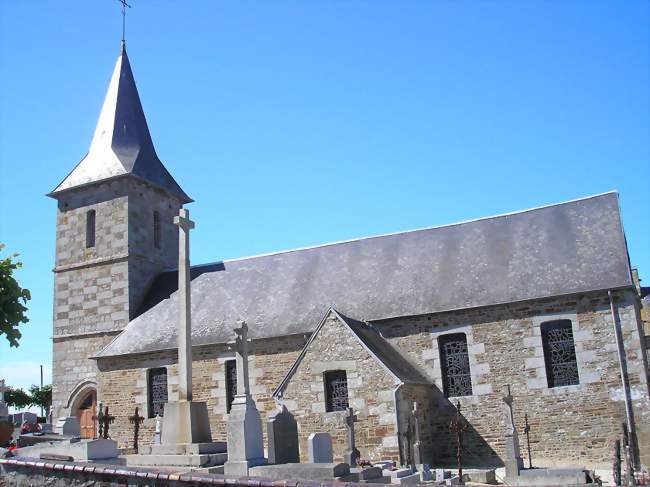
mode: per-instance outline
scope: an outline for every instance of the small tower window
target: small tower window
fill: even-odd
[[[162,417],[164,414],[164,405],[168,400],[167,369],[164,367],[150,369],[148,372],[148,385],[149,407],[149,417],[153,418],[158,415]]]
[[[571,320],[556,320],[541,324],[542,341],[547,375],[548,388],[579,384],[579,379],[575,348],[572,329],[572,324]]]
[[[95,237],[96,215],[96,211],[93,209],[86,212],[86,248],[91,248],[95,246]]]
[[[153,225],[154,247],[156,248],[160,248],[161,233],[160,224],[160,215],[158,211],[153,211]]]
[[[225,361],[226,387],[226,400],[227,412],[229,413],[231,409],[233,400],[237,393],[237,380],[236,361],[232,360]]]
[[[467,396],[472,395],[472,388],[470,367],[466,335],[462,333],[442,335],[438,338],[442,373],[443,387],[445,397]]]
[[[347,378],[346,371],[342,370],[335,371],[329,371],[324,374],[325,391],[326,401],[326,412],[345,411],[349,406],[348,393]]]

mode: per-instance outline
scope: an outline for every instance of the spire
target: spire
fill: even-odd
[[[124,43],[122,43],[121,52],[117,60],[95,131],[88,153],[74,169],[48,196],[56,197],[61,192],[80,186],[121,176],[130,175],[164,190],[180,199],[183,204],[193,201],[180,187],[159,159],[155,151],[141,104]]]

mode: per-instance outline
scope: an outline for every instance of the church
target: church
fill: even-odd
[[[448,427],[459,406],[468,423],[464,444],[467,465],[503,466],[504,452],[502,402],[508,385],[513,397],[515,423],[521,436],[526,415],[536,465],[577,465],[610,469],[614,443],[620,436],[622,423],[629,424],[636,464],[650,467],[650,403],[646,338],[642,327],[638,281],[630,265],[617,193],[612,192],[543,207],[466,222],[193,266],[191,276],[194,400],[207,402],[213,440],[225,440],[227,416],[237,387],[234,354],[227,345],[239,320],[245,320],[250,330],[250,388],[263,419],[283,404],[297,418],[302,458],[306,457],[306,439],[314,431],[332,434],[335,459],[342,460],[345,444],[345,411],[349,405],[357,415],[357,445],[363,459],[409,463],[413,438],[411,412],[415,404],[421,413],[423,459],[432,466],[455,465],[456,443]],[[123,449],[130,446],[133,431],[128,419],[136,406],[145,417],[140,444],[152,443],[157,414],[162,416],[165,402],[178,399],[176,335],[179,237],[172,218],[192,200],[167,170],[155,151],[124,44],[115,66],[88,153],[49,195],[57,202],[53,329],[53,416],[79,416],[84,437],[96,436],[94,417],[101,402],[115,418],[110,434]]]

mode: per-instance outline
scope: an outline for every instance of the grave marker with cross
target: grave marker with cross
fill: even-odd
[[[349,464],[350,467],[354,467],[357,466],[357,463],[360,456],[360,452],[356,447],[355,440],[355,436],[354,423],[359,421],[354,412],[352,407],[347,407],[347,414],[345,418],[348,436],[348,452],[344,455],[345,462]]]
[[[140,425],[142,424],[145,418],[139,415],[139,409],[136,405],[134,414],[128,418],[130,423],[134,425],[134,449],[135,453],[138,453],[138,441]]]
[[[421,437],[420,439],[420,426],[419,413],[416,402],[414,402],[412,412],[414,429],[415,441],[413,447],[413,463],[416,465],[422,465]]]
[[[109,436],[109,426],[114,422],[116,418],[113,416],[109,414],[109,408],[107,405],[104,410],[103,419],[102,417],[103,427],[103,438],[108,440]]]
[[[458,468],[459,484],[464,485],[462,469],[462,447],[463,433],[468,429],[468,425],[461,413],[461,405],[459,401],[457,404],[457,409],[455,417],[450,424],[450,430],[456,434],[457,450],[457,464]]]
[[[102,438],[103,434],[104,418],[103,407],[101,401],[99,404],[99,412],[95,415],[92,418],[94,422],[98,425],[98,432],[99,438]]]

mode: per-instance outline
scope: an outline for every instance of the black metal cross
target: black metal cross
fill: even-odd
[[[130,423],[134,425],[134,449],[135,453],[138,453],[138,441],[140,425],[142,424],[145,418],[139,415],[139,409],[136,405],[134,414],[128,418]]]
[[[465,419],[461,413],[461,405],[459,401],[457,404],[457,410],[455,418],[451,420],[450,427],[450,431],[456,433],[457,449],[457,457],[459,481],[459,484],[463,485],[462,460],[462,437],[463,433],[468,429],[468,425]]]
[[[116,0],[122,4],[123,27],[122,32],[122,43],[125,43],[125,27],[126,7],[131,8],[131,4],[130,6],[125,0]]]
[[[102,410],[102,404],[100,401],[99,406],[99,413],[93,416],[92,418],[94,422],[98,424],[98,433],[100,438],[102,437],[103,431],[103,426],[104,414]]]
[[[532,469],[532,461],[530,443],[530,439],[529,434],[530,430],[530,426],[528,422],[527,413],[525,413],[525,423],[524,430],[523,430],[526,435],[527,444],[527,448],[529,463],[529,468]]]
[[[103,421],[103,438],[108,440],[109,436],[109,425],[113,423],[115,421],[115,417],[109,414],[109,409],[107,405],[104,410]]]

